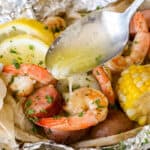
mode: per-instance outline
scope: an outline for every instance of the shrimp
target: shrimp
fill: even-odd
[[[100,85],[102,91],[108,99],[108,101],[111,103],[109,104],[114,104],[115,100],[115,95],[111,85],[111,82],[107,74],[102,66],[99,66],[93,69],[93,74],[94,76],[98,81]]]
[[[143,16],[142,12],[137,12],[132,19],[130,23],[130,34],[136,34],[138,32],[148,32],[148,27],[145,17],[144,19],[144,14]]]
[[[26,96],[30,94],[33,91],[35,83],[38,82],[41,84],[46,85],[50,83],[55,85],[56,81],[52,75],[45,69],[39,66],[32,64],[21,64],[19,68],[15,68],[15,66],[13,65],[8,65],[4,66],[3,70],[3,74],[4,72],[6,76],[12,75],[11,81],[9,85],[10,89],[14,92],[16,93],[17,90],[17,96]]]
[[[149,10],[145,10],[141,11],[141,12],[146,20],[149,30],[150,28],[150,8]]]
[[[47,118],[41,118],[36,124],[45,128],[49,128],[50,130],[67,131],[75,131],[88,128],[97,124],[100,122],[101,122],[106,119],[107,114],[108,110],[108,101],[106,97],[99,91],[92,88],[83,87],[83,88],[78,89],[73,92],[69,100],[65,106],[64,105],[64,110],[71,116],[65,117],[61,116],[63,117],[51,118],[53,117]]]
[[[148,32],[148,28],[149,28],[150,30],[150,10],[145,10],[141,11],[141,12],[144,17],[145,21],[144,23],[142,20],[142,18],[141,20],[142,24],[141,22],[141,28],[140,25],[138,25],[139,20],[137,20],[141,18],[137,16],[136,14],[135,18],[134,16],[130,23],[130,33],[131,35],[135,35],[137,32],[142,31],[143,31],[143,28],[145,32]],[[147,25],[148,27],[147,29]]]
[[[108,67],[114,72],[120,72],[132,64],[141,64],[148,53],[150,44],[150,34],[149,34],[147,25],[145,20],[142,14],[143,13],[137,12],[133,18],[133,21],[136,26],[136,28],[134,29],[136,33],[134,40],[131,47],[131,52],[129,56],[127,56],[117,55],[117,56],[113,58],[109,61],[105,63],[107,67]]]
[[[48,17],[44,22],[44,24],[46,24],[48,28],[49,29],[53,31],[55,33],[56,32],[60,32],[60,31],[65,29],[66,27],[66,23],[63,18],[56,16],[54,17],[50,16],[52,17]]]

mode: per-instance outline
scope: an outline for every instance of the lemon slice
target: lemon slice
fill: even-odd
[[[53,41],[54,40],[53,33],[47,29],[47,27],[43,24],[33,19],[21,18],[22,19],[17,19],[0,25],[0,42],[7,38],[20,34],[25,34],[25,33],[36,37],[44,41],[45,43],[50,45]]]
[[[19,35],[9,38],[8,38],[1,43],[0,46],[0,62],[5,64],[20,63],[26,63],[37,64],[43,66],[45,66],[44,62],[47,51],[49,47],[50,46],[41,40],[30,35],[23,34],[25,35]]]

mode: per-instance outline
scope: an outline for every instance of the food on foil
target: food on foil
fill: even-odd
[[[146,65],[142,65],[136,66],[134,65],[125,70],[121,73],[121,76],[118,81],[117,90],[118,95],[121,106],[123,108],[127,115],[130,119],[138,122],[138,124],[143,125],[150,123],[149,113],[149,109],[150,91],[150,65],[148,64]]]
[[[43,141],[47,142],[51,140],[57,143],[70,144],[75,147],[94,147],[115,144],[127,138],[134,136],[141,129],[142,125],[149,124],[150,76],[150,35],[149,31],[150,27],[150,10],[137,11],[130,22],[130,36],[129,41],[122,53],[116,56],[104,64],[95,68],[89,72],[74,75],[66,79],[60,80],[56,80],[54,76],[45,67],[44,59],[49,46],[65,29],[68,24],[64,18],[60,16],[49,16],[42,22],[33,19],[23,18],[11,21],[0,25],[0,64],[2,62],[0,76],[0,134],[0,148],[11,149],[17,149],[19,145],[18,141],[21,142],[34,142]]]

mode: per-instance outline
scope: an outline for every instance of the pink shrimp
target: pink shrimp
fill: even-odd
[[[3,71],[3,72],[8,73],[14,75],[26,75],[35,80],[43,84],[53,83],[57,82],[56,81],[52,75],[45,69],[37,65],[31,64],[21,64],[19,68],[17,68],[13,65],[8,65],[4,66]]]
[[[150,45],[150,33],[148,32],[148,28],[144,17],[141,12],[137,12],[133,18],[133,21],[132,19],[131,24],[134,24],[134,31],[132,32],[136,32],[136,34],[133,42],[131,48],[131,52],[129,56],[126,56],[118,55],[111,60],[107,62],[106,61],[106,66],[108,66],[111,70],[115,72],[119,72],[123,70],[127,67],[131,65],[132,64],[141,64],[148,53]]]
[[[93,69],[93,74],[95,78],[96,78],[100,85],[102,91],[108,99],[110,103],[110,104],[114,104],[115,102],[115,95],[111,85],[111,82],[107,74],[102,66],[99,66]]]
[[[9,84],[9,88],[10,88],[12,92],[14,92],[19,96],[27,96],[34,90],[34,86],[37,82],[44,85],[51,84],[55,84],[56,82],[56,81],[52,75],[45,69],[39,66],[32,64],[22,64],[17,68],[13,65],[8,65],[4,66],[3,71],[3,72],[5,75],[5,77],[12,75],[11,76]]]
[[[107,99],[100,91],[90,88],[85,87],[76,90],[73,92],[69,100],[64,109],[71,115],[67,117],[61,117],[55,118],[49,117],[51,118],[41,118],[36,124],[45,128],[48,128],[53,131],[53,130],[62,131],[75,131],[88,128],[95,125],[100,122],[106,119],[108,108],[107,110],[108,103]]]

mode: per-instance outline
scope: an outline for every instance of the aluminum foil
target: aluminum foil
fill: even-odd
[[[83,12],[87,13],[97,9],[98,8],[102,8],[108,5],[113,2],[115,2],[118,0],[0,0],[0,23],[2,23],[21,17],[25,17],[34,18],[38,20],[44,20],[46,17],[51,16],[65,14],[65,15],[69,20],[69,18],[73,18],[77,19],[81,17],[82,12]],[[133,150],[145,150],[150,148],[150,125],[147,125],[138,133],[136,137],[128,139],[119,143],[115,145],[106,147],[88,148],[80,148],[80,150]],[[21,148],[23,150],[54,150],[74,150],[74,148],[59,144],[57,144],[51,141],[47,142],[27,143],[26,144],[25,142]],[[147,8],[150,8],[150,0],[145,0],[145,2],[143,6]],[[127,1],[125,0],[125,5]],[[140,8],[143,9],[143,7]]]

